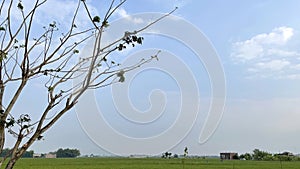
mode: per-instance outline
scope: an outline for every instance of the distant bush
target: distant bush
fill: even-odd
[[[80,151],[77,149],[68,149],[70,148],[64,149],[61,148],[57,150],[56,153],[56,157],[59,158],[72,158],[80,156]]]
[[[242,154],[239,157],[239,159],[249,160],[253,160],[272,161],[300,161],[300,157],[296,156],[289,152],[285,152],[277,154],[272,154],[265,151],[262,151],[258,149],[254,149],[253,152],[253,154],[248,153]]]
[[[34,153],[34,151],[32,150],[28,151],[26,151],[22,156],[22,158],[32,158]],[[8,155],[10,153],[10,149],[9,148],[5,148],[5,150],[4,148],[0,155],[0,157],[4,157]]]

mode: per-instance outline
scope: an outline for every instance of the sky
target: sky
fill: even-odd
[[[106,155],[114,153],[125,155],[128,150],[124,149],[122,153],[115,150],[116,144],[126,147],[126,141],[115,139],[101,124],[90,129],[96,133],[89,132],[81,113],[83,107],[85,111],[102,113],[101,117],[116,131],[127,138],[138,140],[136,144],[137,149],[129,153],[146,154],[167,151],[182,154],[185,147],[189,147],[189,154],[208,155],[217,155],[221,152],[236,152],[241,153],[250,152],[257,148],[273,153],[284,151],[290,151],[296,154],[300,153],[299,140],[300,126],[298,122],[300,118],[300,109],[298,105],[300,101],[300,33],[299,10],[300,2],[296,0],[281,1],[261,0],[242,1],[232,0],[223,1],[195,0],[142,0],[129,0],[112,16],[111,27],[123,23],[121,17],[127,17],[127,24],[132,25],[145,23],[145,18],[134,17],[133,15],[146,13],[149,18],[155,16],[152,12],[161,13],[168,12],[178,7],[174,14],[174,25],[165,24],[155,27],[144,35],[144,45],[110,56],[118,60],[118,56],[133,58],[148,55],[158,50],[162,50],[159,62],[150,62],[150,65],[125,77],[135,76],[127,83],[93,91],[94,97],[93,101],[86,99],[80,106],[66,114],[55,126],[46,133],[43,141],[36,142],[30,149],[43,153],[56,150],[61,147],[79,148],[82,154],[91,154]],[[76,1],[68,0],[51,0],[45,4],[42,13],[47,13],[47,18],[56,19],[63,25],[76,6]],[[199,136],[207,122],[207,118],[211,112],[211,103],[220,99],[213,94],[220,92],[223,86],[226,91],[226,99],[224,109],[219,115],[214,125],[209,130],[210,135],[203,142],[199,143]],[[103,15],[108,6],[107,1],[86,0],[94,14]],[[214,49],[218,57],[218,62],[214,65],[210,65],[205,58],[205,52],[199,57],[198,48],[206,51],[205,45]],[[30,93],[25,93],[22,97],[26,100],[17,109],[29,109],[30,105],[39,109],[30,97]],[[97,124],[99,114],[83,114],[91,120],[90,124]],[[218,69],[223,71],[224,78],[226,85],[222,85],[224,80],[215,78]],[[198,45],[196,35],[189,32],[194,28],[202,35]],[[36,20],[40,25],[45,21],[46,15],[39,15]],[[167,135],[160,144],[156,139],[151,143],[151,138],[163,136]],[[129,94],[121,90],[128,84]],[[93,109],[92,101],[97,103],[97,110]],[[120,34],[107,34],[108,39]],[[184,21],[185,25],[175,25],[180,21]],[[149,121],[140,121],[145,119],[149,113]],[[178,37],[171,36],[171,32],[175,32]],[[129,114],[122,114],[122,111],[135,113]],[[160,66],[169,70],[156,69]],[[83,18],[79,23],[86,24]],[[123,34],[124,29],[118,29]],[[128,120],[128,115],[134,120]],[[189,38],[194,42],[188,42]],[[157,118],[151,119],[152,115]],[[184,117],[186,121],[180,119]],[[176,123],[181,120],[181,124]]]

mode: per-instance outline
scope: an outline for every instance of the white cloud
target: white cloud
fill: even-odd
[[[267,34],[266,33],[257,35],[250,40],[253,41],[255,43],[262,45],[266,44],[266,45],[270,44],[271,45],[282,45],[286,44],[287,41],[293,36],[294,32],[293,28],[285,27],[281,27],[271,30],[273,31]]]
[[[268,49],[266,53],[268,55],[272,55],[285,57],[300,56],[300,53],[295,51],[290,51],[278,49]]]
[[[286,76],[287,79],[296,80],[296,79],[300,79],[300,74],[290,74]]]
[[[291,39],[294,34],[294,32],[293,28],[285,27],[274,28],[270,33],[267,33],[259,34],[248,40],[233,43],[233,48],[232,57],[234,57],[239,60],[244,61],[255,59],[255,58],[264,56],[265,55],[269,52],[270,52],[268,48],[272,47],[274,46],[276,47],[284,45]],[[271,52],[278,51],[280,51],[276,49],[271,48]]]
[[[127,14],[127,10],[126,12],[124,8],[120,8],[116,10],[116,13],[121,17],[129,17],[128,12]]]
[[[300,79],[300,76],[298,76],[300,68],[300,60],[298,59],[300,55],[299,49],[294,48],[291,44],[292,39],[300,38],[300,37],[296,37],[295,31],[293,28],[284,26],[282,27],[274,28],[271,32],[259,34],[254,36],[247,40],[243,41],[234,42],[232,45],[232,49],[231,56],[235,63],[240,64],[246,66],[250,77],[276,78],[280,77],[280,79]]]
[[[127,19],[128,21],[133,23],[136,24],[140,24],[144,23],[144,20],[141,18],[135,17],[131,15],[129,15],[127,11],[123,8],[122,9],[121,7],[117,9],[115,14],[119,15],[117,16],[122,18],[123,18],[123,17]]]
[[[234,52],[233,50],[232,56],[239,60],[250,60],[255,58],[258,57],[262,56],[263,52],[263,48],[259,45],[258,44],[253,42],[253,41],[248,40],[244,42],[236,42],[233,46]]]
[[[272,60],[268,62],[260,62],[255,64],[255,66],[259,69],[265,69],[273,71],[277,71],[281,70],[292,63],[288,62],[290,61],[282,60]]]
[[[293,65],[293,69],[300,70],[300,64],[295,64],[297,65]]]

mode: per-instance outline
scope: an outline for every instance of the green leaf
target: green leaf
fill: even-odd
[[[102,22],[102,24],[104,27],[108,27],[109,26],[108,21],[107,22],[106,20]]]
[[[126,73],[122,70],[120,70],[117,74],[118,77],[124,76],[124,73]]]
[[[76,50],[73,50],[74,55],[75,54],[79,53],[79,50],[75,49]]]
[[[50,24],[48,25],[53,28],[56,27],[56,22],[54,22]]]
[[[53,90],[54,88],[50,86],[48,88],[48,92],[54,91]]]
[[[100,21],[100,17],[99,16],[95,16],[92,21],[95,22],[99,23]]]
[[[119,82],[124,82],[125,81],[125,77],[123,76],[121,76],[119,80]]]
[[[124,77],[125,72],[122,70],[121,70],[117,73],[117,77],[119,77],[119,82],[124,82],[125,80],[125,75]]]
[[[138,45],[139,44],[142,44],[143,37],[139,37],[137,40]]]
[[[21,2],[19,2],[17,6],[20,10],[23,10],[24,8]]]
[[[0,29],[0,31],[5,31],[6,29],[5,28],[1,26]]]
[[[118,49],[120,52],[123,48],[123,44],[119,44]]]
[[[6,53],[1,50],[0,51],[0,62],[1,62],[5,59],[7,58],[7,53]]]
[[[137,36],[132,36],[133,43],[134,42],[138,41],[137,40]]]
[[[40,140],[44,137],[41,135],[36,138],[39,140]]]
[[[30,122],[31,120],[30,116],[27,114],[25,114],[24,117],[23,117],[26,122]]]
[[[6,128],[8,128],[14,126],[14,124],[17,122],[13,119],[15,118],[11,118],[7,119],[9,121],[7,122],[6,123]]]

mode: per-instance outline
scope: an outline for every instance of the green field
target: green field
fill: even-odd
[[[207,160],[203,159],[183,159],[171,159],[149,158],[143,158],[139,159],[135,158],[76,158],[72,159],[20,159],[17,163],[15,167],[17,169],[184,169],[248,169],[300,169],[300,161],[281,162],[277,161],[241,161],[237,160],[229,161],[221,161],[217,159],[211,159]]]

